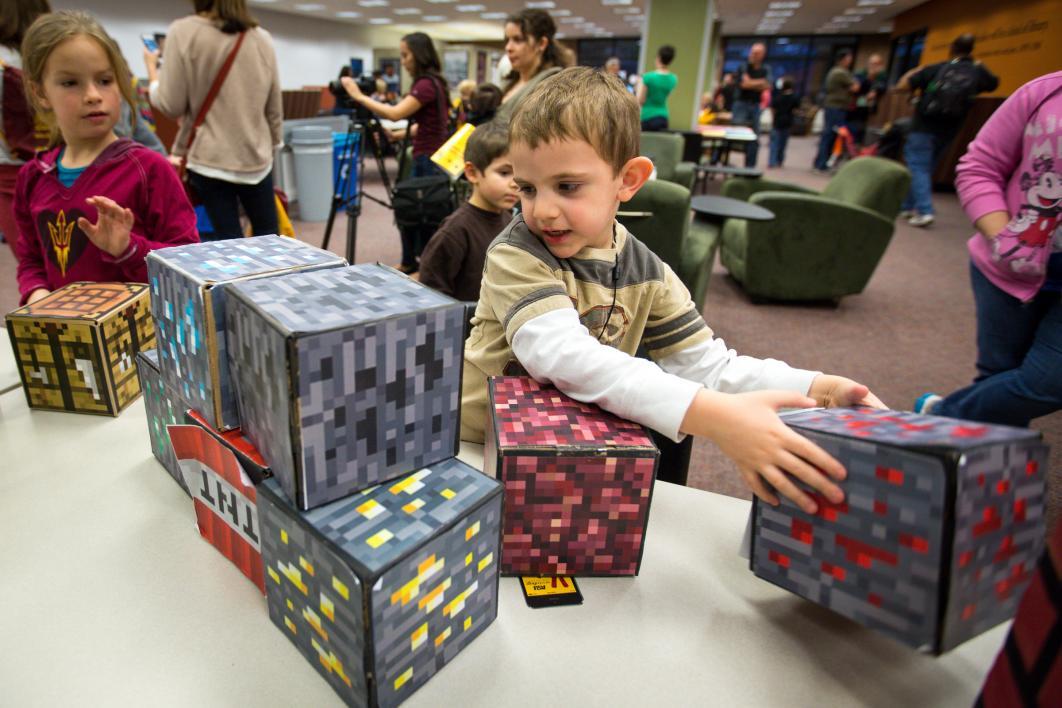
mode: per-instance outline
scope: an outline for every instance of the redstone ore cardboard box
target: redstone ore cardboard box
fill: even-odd
[[[1036,431],[911,413],[860,408],[840,408],[783,414],[783,421],[837,458],[847,469],[844,503],[833,505],[817,494],[818,512],[810,516],[784,498],[779,508],[754,502],[751,566],[756,575],[920,650],[941,653],[1013,616],[1023,589],[1032,575],[1044,540],[1043,497],[1048,449]]]

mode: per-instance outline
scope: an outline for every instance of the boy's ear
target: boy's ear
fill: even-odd
[[[631,199],[648,179],[654,168],[651,160],[644,156],[637,156],[627,161],[620,172],[620,189],[618,193],[618,201],[625,202]]]
[[[464,167],[464,175],[469,182],[474,185],[480,180],[482,176],[478,168],[470,161],[466,161]]]

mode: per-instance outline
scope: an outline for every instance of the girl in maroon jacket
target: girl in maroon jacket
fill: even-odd
[[[20,169],[15,191],[15,211],[19,234],[15,249],[18,260],[17,276],[22,303],[32,302],[67,283],[77,281],[147,281],[145,258],[149,250],[198,241],[194,212],[173,167],[162,156],[114,133],[122,99],[134,107],[129,70],[115,43],[92,16],[78,12],[60,12],[40,17],[28,30],[23,45],[23,69],[29,97],[52,129],[51,147]]]

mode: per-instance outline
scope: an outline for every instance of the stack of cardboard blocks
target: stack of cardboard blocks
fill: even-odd
[[[501,518],[501,485],[457,460],[464,319],[463,306],[381,265],[348,266],[291,252],[296,248],[321,253],[288,239],[258,238],[165,250],[148,262],[160,335],[161,383],[190,408],[186,426],[169,426],[177,474],[193,497],[201,533],[265,591],[270,617],[350,705],[397,705],[475,638],[496,617]],[[270,249],[252,258],[242,251],[250,247]]]
[[[7,327],[29,408],[111,415],[116,416],[141,393],[135,370],[137,353],[154,345],[155,333],[150,316],[147,288],[142,284],[76,282],[60,288],[37,302],[17,309],[7,315]]]
[[[1044,539],[1043,498],[1047,451],[1037,431],[894,411],[837,408],[797,412],[783,416],[786,423],[833,455],[847,469],[844,503],[833,504],[813,492],[819,511],[811,516],[786,499],[777,507],[754,503],[751,567],[758,576],[920,650],[939,654],[1013,616],[1019,599],[1034,570]]]

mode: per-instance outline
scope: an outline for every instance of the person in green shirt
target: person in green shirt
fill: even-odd
[[[656,71],[648,72],[643,75],[637,91],[638,99],[642,106],[640,118],[642,131],[660,131],[667,130],[669,121],[667,102],[668,97],[677,84],[677,78],[668,68],[675,55],[675,48],[670,45],[663,45],[658,51],[656,61]]]
[[[817,154],[813,166],[814,171],[825,172],[836,135],[836,129],[844,124],[848,108],[854,94],[858,91],[860,86],[851,73],[853,58],[852,51],[842,50],[837,56],[836,63],[827,74],[824,87],[825,94],[824,107],[824,121]]]

